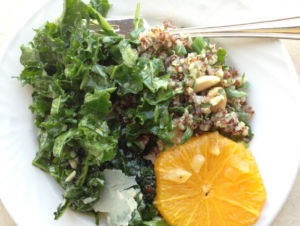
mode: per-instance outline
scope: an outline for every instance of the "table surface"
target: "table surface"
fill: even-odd
[[[26,1],[22,0],[9,0],[11,1],[0,0],[0,52],[3,50],[4,46],[8,41],[10,37],[19,26],[19,24],[27,18],[24,18],[22,12],[23,6],[31,11],[25,15],[30,15],[37,10],[38,6],[34,6],[31,8],[26,7]],[[282,209],[274,221],[271,226],[300,226],[300,174],[298,171],[298,176],[286,202]],[[300,81],[300,41],[288,40],[281,40],[287,49],[294,64]],[[0,200],[0,226],[14,226],[16,225],[11,218]],[[39,0],[39,4],[40,6],[48,0]]]

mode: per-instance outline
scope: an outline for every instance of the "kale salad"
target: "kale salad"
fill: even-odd
[[[209,39],[200,37],[193,39],[187,35],[175,36],[169,34],[168,29],[174,28],[170,21],[146,31],[139,19],[139,4],[134,19],[134,29],[130,35],[130,39],[126,39],[116,34],[105,18],[111,5],[105,0],[92,0],[88,5],[78,0],[64,0],[64,12],[53,22],[47,22],[39,29],[35,30],[36,34],[32,42],[21,46],[22,53],[20,61],[24,68],[18,79],[23,86],[27,84],[33,87],[31,111],[36,114],[35,125],[39,129],[38,140],[38,150],[32,164],[51,175],[64,190],[63,200],[54,214],[57,221],[68,208],[93,215],[99,225],[99,212],[106,214],[109,225],[160,226],[167,225],[153,204],[156,193],[156,178],[151,160],[168,148],[183,144],[192,137],[215,131],[235,141],[240,142],[247,146],[253,134],[247,121],[254,112],[247,104],[245,90],[249,85],[244,75],[240,75],[235,68],[225,65],[226,50],[209,43]],[[90,31],[90,23],[98,24],[102,30],[97,35]]]

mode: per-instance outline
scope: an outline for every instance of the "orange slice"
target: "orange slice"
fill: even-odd
[[[160,154],[154,162],[157,183],[155,205],[169,225],[185,226],[189,225],[194,226],[221,226],[250,225],[256,222],[259,217],[267,196],[258,168],[253,156],[242,144],[236,143],[222,136],[216,132],[197,137],[191,138],[188,142],[181,146],[170,149]]]

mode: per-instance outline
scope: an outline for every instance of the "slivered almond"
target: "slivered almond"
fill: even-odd
[[[195,93],[200,92],[219,83],[220,82],[220,78],[216,76],[203,76],[198,78],[197,77],[195,86],[194,91]]]
[[[220,92],[221,92],[223,96],[224,94],[224,99],[222,99],[219,103],[215,105],[210,107],[210,108],[213,113],[217,113],[219,109],[224,108],[225,108],[227,103],[227,99],[225,90],[221,87],[216,87],[212,89],[208,92],[207,96],[213,98],[217,97],[215,96],[219,96],[221,95]]]

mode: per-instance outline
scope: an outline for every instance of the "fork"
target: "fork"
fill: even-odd
[[[199,36],[208,37],[214,37],[227,38],[231,37],[240,38],[245,38],[249,37],[254,38],[268,38],[287,39],[291,39],[300,40],[300,17],[294,17],[290,18],[285,18],[281,19],[249,23],[229,25],[222,26],[202,27],[181,28],[173,29],[168,29],[171,35],[179,36],[182,34],[189,34],[190,37],[195,37]],[[126,38],[129,38],[129,34],[134,30],[133,18],[127,18],[123,19],[106,19],[114,29],[116,33]],[[90,28],[92,33],[93,31],[96,35],[100,31],[99,27],[96,22],[92,21]],[[150,29],[150,27],[145,19],[141,18],[139,19],[143,21],[145,29]]]

